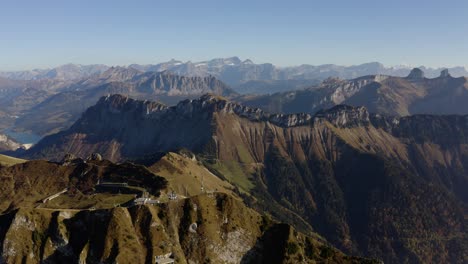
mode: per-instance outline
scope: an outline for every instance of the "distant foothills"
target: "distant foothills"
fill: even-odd
[[[169,71],[175,74],[187,76],[206,76],[211,75],[231,86],[236,86],[249,81],[256,81],[320,79],[321,80],[331,77],[337,77],[345,79],[350,79],[362,76],[379,74],[395,76],[407,76],[413,67],[405,65],[391,66],[385,66],[381,63],[377,62],[364,63],[359,65],[345,66],[330,64],[317,65],[305,64],[294,66],[282,67],[267,63],[258,64],[249,59],[242,60],[237,57],[231,57],[229,58],[216,58],[208,61],[194,62],[189,61],[185,62],[173,59],[169,61],[156,64],[132,64],[124,67],[146,72],[154,72]],[[0,71],[0,77],[18,80],[32,80],[49,79],[74,80],[88,77],[93,75],[102,73],[112,67],[102,64],[87,65],[73,64],[66,64],[55,68],[14,71]],[[468,71],[462,66],[443,68],[445,67],[434,68],[419,66],[419,68],[425,72],[427,77],[432,78],[437,77],[442,69],[448,69],[454,77],[468,76]]]

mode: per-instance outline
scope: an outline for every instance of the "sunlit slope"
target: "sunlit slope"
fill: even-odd
[[[5,166],[9,166],[17,164],[26,162],[26,160],[17,158],[11,157],[4,155],[0,154],[0,165]]]

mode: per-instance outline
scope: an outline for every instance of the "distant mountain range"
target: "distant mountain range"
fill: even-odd
[[[312,114],[321,109],[344,103],[352,105],[365,105],[371,112],[398,115],[405,115],[419,113],[450,114],[461,114],[468,113],[465,105],[466,89],[466,77],[456,77],[465,74],[465,69],[461,67],[453,68],[445,72],[447,76],[435,77],[435,69],[420,68],[419,78],[412,77],[415,73],[404,67],[388,68],[379,63],[371,63],[348,67],[332,65],[313,66],[309,65],[282,68],[269,64],[256,64],[249,60],[242,61],[236,57],[195,63],[172,60],[168,62],[154,65],[131,65],[127,67],[109,67],[102,65],[66,65],[50,70],[36,70],[28,72],[3,73],[4,77],[0,77],[0,131],[6,128],[14,128],[24,131],[31,131],[40,135],[46,135],[66,128],[77,120],[82,111],[97,102],[99,97],[109,94],[118,93],[139,99],[157,100],[168,105],[175,105],[179,100],[196,98],[207,92],[228,97],[253,107],[259,107],[267,111],[282,113],[305,112]]]
[[[321,80],[331,77],[338,77],[344,79],[350,79],[362,76],[380,74],[396,76],[404,76],[408,75],[412,68],[407,66],[387,67],[378,62],[374,62],[350,66],[343,66],[331,64],[319,65],[314,65],[304,64],[299,66],[285,67],[279,67],[269,63],[256,64],[250,59],[242,60],[237,57],[229,58],[218,58],[206,61],[197,62],[173,60],[157,64],[142,65],[134,64],[127,67],[146,72],[148,71],[153,72],[170,71],[178,75],[189,76],[206,76],[211,75],[233,87],[237,86],[249,81],[256,80],[268,81],[277,80]],[[110,67],[103,65],[82,65],[68,64],[53,69],[10,72],[0,72],[0,76],[6,77],[12,79],[28,80],[47,79],[74,80],[83,78],[87,78],[93,75],[102,73]],[[463,67],[453,67],[449,69],[454,77],[468,76],[468,71]],[[436,77],[443,68],[429,68],[422,66],[420,68],[425,72],[427,77]]]
[[[20,80],[34,80],[47,79],[70,80],[74,80],[88,77],[92,75],[101,73],[108,69],[110,66],[102,65],[91,65],[69,64],[64,65],[50,69],[39,69],[24,71],[0,72],[0,76],[11,79]]]
[[[365,107],[338,106],[314,114],[272,114],[235,103],[218,96],[206,95],[194,100],[185,100],[170,108],[155,102],[134,100],[120,95],[102,97],[96,105],[88,109],[70,129],[47,137],[24,153],[24,157],[56,159],[69,152],[80,157],[86,157],[96,152],[113,161],[119,161],[149,157],[156,153],[186,149],[194,153],[203,165],[238,188],[251,207],[268,212],[278,219],[292,224],[304,232],[313,229],[337,247],[347,252],[380,259],[387,263],[462,263],[467,253],[466,242],[466,220],[468,153],[468,116],[443,116],[419,115],[401,118],[369,113]]]

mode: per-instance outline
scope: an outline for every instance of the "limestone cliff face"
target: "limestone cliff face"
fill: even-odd
[[[137,83],[137,89],[140,91],[144,91],[159,94],[166,94],[170,96],[193,95],[200,95],[206,93],[212,93],[222,95],[234,94],[234,92],[226,85],[214,77],[213,76],[201,77],[186,77],[164,72],[162,73],[150,74]]]
[[[343,80],[335,79],[328,79],[324,81],[321,85],[325,89],[333,91],[327,99],[331,101],[335,104],[340,104],[361,90],[364,86],[368,85],[373,82],[379,82],[385,80],[387,76],[378,75],[373,76],[367,76],[347,81]]]
[[[316,120],[324,119],[332,124],[337,127],[368,125],[370,121],[369,117],[370,115],[365,107],[353,107],[344,105],[340,105],[327,110],[318,112],[315,116]]]
[[[99,75],[92,76],[92,77],[76,83],[68,89],[72,90],[76,89],[80,90],[91,89],[109,83],[127,83],[130,87],[130,92],[134,95],[140,94],[153,95],[183,96],[194,95],[200,95],[206,93],[212,93],[222,95],[227,95],[235,93],[228,86],[219,80],[212,76],[199,77],[195,76],[190,77],[179,75],[164,71],[162,72],[145,72],[137,70],[133,68],[115,67],[111,67],[106,71]]]
[[[138,101],[121,95],[105,96],[94,106],[88,109],[79,120],[68,130],[46,138],[35,146],[29,155],[36,157],[54,155],[55,159],[59,159],[67,150],[71,150],[79,156],[87,156],[91,153],[98,152],[113,160],[119,160],[131,157],[136,157],[154,153],[156,148],[160,151],[166,151],[184,147],[192,149],[200,149],[210,141],[213,117],[215,113],[230,115],[231,114],[256,122],[267,122],[284,127],[291,127],[308,124],[311,120],[311,116],[306,114],[285,115],[281,114],[269,114],[257,109],[247,107],[234,103],[213,95],[206,95],[196,100],[186,100],[173,107],[167,107],[157,103],[146,101]],[[55,146],[53,152],[48,150],[53,146]],[[65,147],[67,140],[71,145]]]

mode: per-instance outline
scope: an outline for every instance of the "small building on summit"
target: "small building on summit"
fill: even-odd
[[[172,192],[168,194],[168,198],[171,200],[177,200],[178,196],[177,195],[173,190]]]

